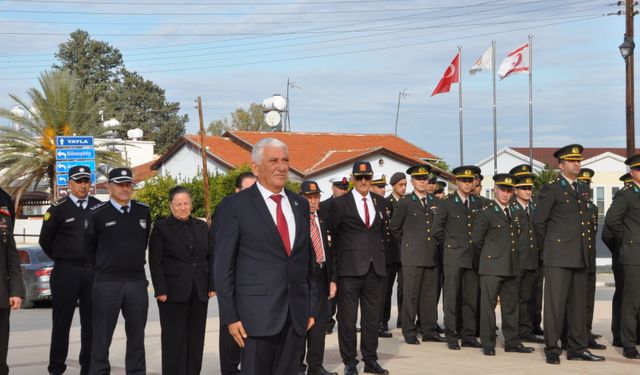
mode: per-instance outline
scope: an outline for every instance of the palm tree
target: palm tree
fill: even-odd
[[[20,116],[5,108],[0,108],[0,118],[8,119],[18,126],[0,126],[0,185],[11,188],[14,192],[17,204],[22,193],[30,187],[36,188],[40,182],[47,182],[50,189],[50,197],[54,197],[53,185],[55,178],[55,137],[59,135],[89,135],[98,136],[103,135],[105,131],[99,122],[98,113],[95,102],[80,89],[75,78],[66,71],[45,71],[39,76],[40,90],[31,87],[27,92],[32,105],[14,95],[9,95],[27,116]],[[96,164],[122,164],[122,158],[117,152],[96,150]],[[103,175],[105,170],[99,170]]]
[[[539,191],[541,187],[549,182],[553,181],[559,175],[558,171],[553,169],[546,163],[544,169],[540,170],[539,172],[535,173],[534,188],[535,192]]]

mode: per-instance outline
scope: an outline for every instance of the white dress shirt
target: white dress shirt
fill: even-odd
[[[363,198],[366,198],[367,207],[369,212],[369,225],[373,225],[372,224],[375,218],[376,212],[370,193],[368,191],[366,196],[363,196],[353,188],[352,193],[359,215],[364,223],[366,224],[364,206]]]
[[[117,211],[122,213],[122,207],[125,206],[125,205],[121,205],[114,200],[112,199],[110,199],[110,203],[115,207]],[[131,202],[132,201],[128,201],[126,205],[127,207],[128,207],[128,213],[130,213],[132,209]]]
[[[78,206],[78,202],[80,199],[76,197],[72,194],[70,193],[68,196],[77,207]],[[84,203],[83,201],[81,209],[86,209],[88,202],[89,196],[85,197],[87,198],[84,198]]]
[[[277,194],[282,196],[281,204],[283,213],[287,222],[288,229],[291,248],[293,249],[295,239],[296,227],[295,217],[292,210],[291,203],[283,189]],[[268,190],[258,182],[256,182],[257,187],[265,202],[274,222],[277,227],[277,203],[269,197],[275,194]]]

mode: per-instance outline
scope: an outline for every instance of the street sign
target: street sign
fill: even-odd
[[[75,166],[84,166],[89,167],[90,170],[96,172],[96,165],[94,160],[88,160],[84,161],[56,161],[56,173],[68,173],[69,169]]]
[[[79,148],[72,149],[58,149],[56,152],[56,160],[69,160],[90,159],[95,159],[95,150],[90,148],[83,149]]]
[[[60,148],[61,147],[94,147],[94,140],[93,136],[56,136],[56,147]]]
[[[56,183],[58,187],[68,186],[69,181],[68,176],[69,175],[65,173],[63,174],[57,174],[56,177]],[[94,184],[96,183],[96,176],[95,172],[91,172],[91,183]]]

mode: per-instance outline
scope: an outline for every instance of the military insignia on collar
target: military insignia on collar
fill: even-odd
[[[140,226],[144,229],[148,228],[147,227],[147,223],[146,219],[140,219],[139,222]]]
[[[560,181],[562,186],[567,186],[567,184],[566,180],[562,179]]]
[[[496,213],[500,212],[500,211],[497,205],[495,206],[494,207],[495,212],[498,212]]]
[[[456,195],[455,200],[455,202],[458,203],[460,202],[459,196],[458,198]]]

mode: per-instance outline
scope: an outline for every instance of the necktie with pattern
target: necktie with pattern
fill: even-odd
[[[311,238],[317,263],[320,264],[325,261],[325,256],[320,235],[320,231],[316,222],[316,214],[311,212],[310,216]]]

